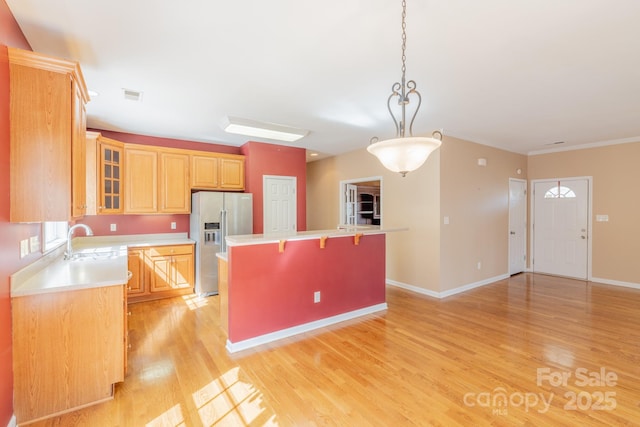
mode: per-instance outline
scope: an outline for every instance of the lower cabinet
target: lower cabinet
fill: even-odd
[[[126,365],[126,299],[125,284],[118,285],[32,295],[12,298],[14,394],[14,411],[19,425],[73,410],[112,398],[113,384],[124,381]]]
[[[165,298],[193,293],[194,285],[194,248],[192,244],[184,245],[157,246],[145,248],[129,248],[129,270],[133,273],[129,284],[128,298],[130,303]]]

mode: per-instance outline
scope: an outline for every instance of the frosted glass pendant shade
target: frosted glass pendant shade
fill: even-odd
[[[407,173],[415,170],[422,166],[432,152],[441,146],[441,140],[430,137],[400,137],[376,142],[367,146],[367,151],[377,157],[384,167],[394,172],[399,172],[403,177]]]

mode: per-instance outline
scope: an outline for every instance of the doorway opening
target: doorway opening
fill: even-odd
[[[509,181],[509,274],[514,275],[525,271],[526,267],[527,216],[526,208],[527,202],[527,183],[525,180],[510,178]]]
[[[339,224],[353,226],[382,226],[382,177],[380,176],[371,177],[340,181],[340,215]]]

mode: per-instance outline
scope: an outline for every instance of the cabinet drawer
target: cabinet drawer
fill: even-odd
[[[193,254],[193,245],[180,245],[178,246],[157,246],[149,249],[149,254],[152,256],[167,256],[176,255]]]

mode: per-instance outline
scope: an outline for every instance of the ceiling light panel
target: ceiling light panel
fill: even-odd
[[[281,141],[292,142],[299,140],[308,134],[309,130],[298,129],[271,123],[259,122],[246,119],[231,117],[227,117],[223,125],[223,129],[229,133]]]

